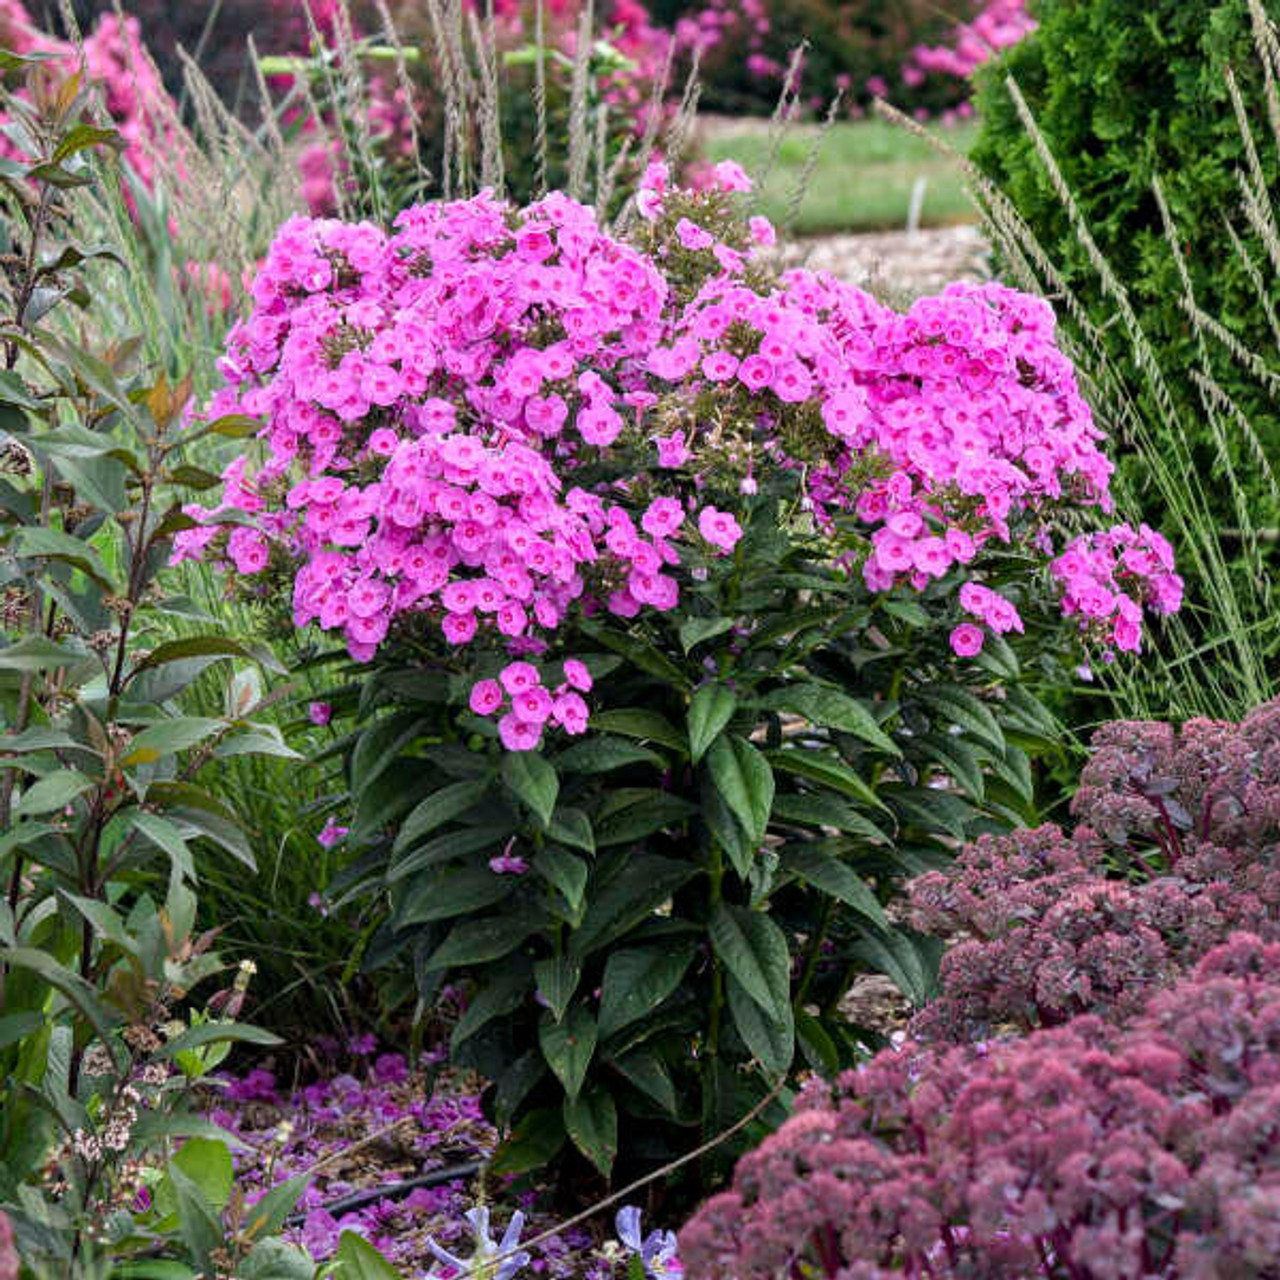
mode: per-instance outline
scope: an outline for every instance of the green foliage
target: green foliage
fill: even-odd
[[[919,218],[922,226],[948,225],[973,219],[973,208],[958,160],[904,129],[874,118],[834,123],[822,139],[816,166],[808,173],[814,141],[811,130],[795,129],[782,139],[757,195],[761,212],[779,227],[788,226],[799,236],[902,229],[907,223],[916,182],[926,182]],[[751,119],[738,124],[727,120],[701,142],[701,154],[712,163],[729,157],[740,162],[752,175],[764,173],[774,145]],[[949,146],[964,155],[976,134],[976,125],[967,122],[950,127],[944,135]],[[797,189],[804,190],[794,221],[792,209]]]
[[[804,101],[829,102],[843,85],[846,103],[866,103],[872,96],[866,81],[878,77],[887,83],[889,96],[895,101],[934,112],[959,104],[968,92],[964,81],[944,76],[930,76],[919,89],[907,89],[898,76],[915,46],[944,44],[958,23],[971,19],[981,7],[972,0],[961,0],[943,5],[924,0],[765,0],[763,6],[768,28],[762,31],[733,1],[717,7],[738,15],[724,39],[710,50],[702,62],[703,101],[708,110],[732,114],[767,115],[773,112],[785,68],[794,50],[806,46],[800,85]],[[658,20],[672,21],[690,7],[677,0],[660,0],[650,8]],[[774,76],[761,75],[749,62],[748,54],[753,48],[781,68]]]
[[[133,370],[140,342],[122,338],[96,351],[50,326],[59,306],[95,307],[82,267],[102,253],[77,247],[78,227],[60,193],[95,181],[94,150],[119,144],[116,134],[81,121],[87,99],[77,76],[59,81],[37,67],[28,76],[29,100],[5,100],[23,129],[28,161],[6,161],[0,175],[8,269],[0,288],[2,471],[0,478],[0,934],[0,1088],[0,1202],[15,1226],[24,1261],[62,1277],[95,1276],[100,1258],[152,1247],[158,1230],[134,1221],[130,1165],[149,1150],[212,1128],[184,1112],[188,1083],[215,1068],[232,1040],[275,1044],[274,1036],[236,1022],[249,973],[179,1017],[186,994],[224,968],[195,924],[198,849],[208,842],[251,862],[246,836],[231,808],[198,782],[205,761],[231,745],[282,750],[278,732],[249,720],[259,699],[245,694],[246,672],[232,675],[222,715],[184,716],[175,701],[200,673],[235,660],[275,666],[269,651],[219,634],[159,641],[154,620],[181,604],[169,599],[159,579],[175,531],[186,526],[179,500],[184,470],[176,429],[191,388],[161,376],[150,384]],[[182,1236],[196,1255],[224,1242],[216,1215],[195,1208],[180,1215]],[[197,1203],[175,1173],[177,1199]]]
[[[1121,503],[1172,537],[1192,602],[1158,685],[1122,689],[1122,709],[1131,714],[1225,714],[1264,699],[1272,688],[1277,638],[1269,589],[1280,503],[1274,468],[1280,449],[1275,427],[1280,347],[1280,248],[1272,199],[1280,179],[1280,115],[1275,96],[1277,0],[1222,0],[1211,4],[1040,1],[1038,30],[980,72],[978,101],[983,128],[970,156],[1011,205],[988,204],[1007,271],[1055,297],[1101,419],[1118,441]],[[1225,663],[1232,668],[1236,691],[1214,674]]]
[[[586,662],[595,680],[591,729],[570,745],[540,753],[504,753],[491,723],[467,712],[463,659],[403,648],[362,668],[363,684],[333,699],[338,712],[361,715],[345,753],[357,857],[338,892],[377,894],[388,915],[369,947],[371,961],[413,972],[423,1010],[443,981],[466,980],[473,995],[451,1038],[452,1059],[488,1077],[487,1106],[507,1137],[493,1168],[522,1173],[566,1152],[604,1178],[622,1182],[718,1134],[796,1070],[847,1067],[877,1036],[849,1024],[838,1008],[855,976],[888,971],[917,1002],[927,995],[939,955],[934,944],[894,924],[885,910],[905,876],[945,861],[953,841],[1037,816],[1029,756],[1051,750],[1055,727],[1023,689],[991,695],[1018,678],[1017,658],[1003,645],[989,669],[950,660],[942,600],[909,607],[870,596],[858,575],[832,572],[813,549],[779,529],[776,498],[760,497],[734,558],[709,558],[678,613],[584,622],[561,642]],[[527,864],[524,874],[498,874],[486,862],[502,852]],[[546,662],[545,684],[558,682],[558,664]]]

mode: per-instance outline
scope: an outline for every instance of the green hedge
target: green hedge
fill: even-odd
[[[1245,147],[1223,73],[1229,65],[1239,82],[1273,203],[1280,186],[1280,159],[1267,120],[1262,62],[1255,48],[1247,0],[1037,0],[1038,30],[980,72],[977,99],[982,128],[971,158],[1013,202],[1099,326],[1121,367],[1134,372],[1125,334],[1035,150],[1004,82],[1011,74],[1024,94],[1098,245],[1124,284],[1177,402],[1177,427],[1165,420],[1160,429],[1190,432],[1203,473],[1221,482],[1224,472],[1195,383],[1197,336],[1182,306],[1177,264],[1165,236],[1151,181],[1158,174],[1166,194],[1200,308],[1275,368],[1276,342],[1256,289],[1232,243],[1225,221],[1230,219],[1261,271],[1271,303],[1280,307],[1280,273],[1269,268],[1264,247],[1245,222],[1236,172],[1246,167]],[[1213,340],[1209,342],[1215,377],[1238,404],[1273,464],[1280,460],[1280,417],[1275,399]],[[1248,493],[1256,524],[1275,524],[1277,512],[1245,430],[1235,429],[1226,447]],[[1219,483],[1223,524],[1238,524],[1228,485]],[[1139,408],[1153,409],[1140,377],[1133,377]],[[1269,19],[1280,19],[1280,0],[1261,0]],[[1129,462],[1129,477],[1141,486],[1141,465]]]

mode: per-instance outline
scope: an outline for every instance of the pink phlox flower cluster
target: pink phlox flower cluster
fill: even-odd
[[[485,194],[470,201],[410,208],[391,237],[368,225],[296,218],[282,228],[254,284],[255,314],[232,331],[221,368],[228,383],[208,412],[244,411],[265,416],[268,458],[254,477],[237,463],[218,507],[188,509],[205,522],[231,511],[257,515],[263,532],[236,529],[227,553],[241,573],[255,573],[267,564],[267,538],[281,543],[302,565],[295,581],[295,622],[342,630],[354,657],[370,658],[399,614],[432,612],[450,643],[465,644],[484,625],[511,639],[555,626],[583,591],[582,568],[607,555],[625,567],[624,584],[605,601],[614,612],[630,617],[642,606],[670,609],[677,599],[676,580],[662,570],[679,559],[666,536],[644,538],[626,511],[576,487],[566,492],[552,458],[613,444],[633,409],[627,394],[644,390],[622,362],[651,349],[666,296],[665,281],[642,255],[600,233],[591,211],[556,194],[525,211],[517,227],[508,226],[508,208]],[[177,559],[199,555],[213,537],[207,526],[178,536]],[[261,494],[300,468],[304,474],[269,511]],[[554,341],[531,344],[532,331],[553,328]]]
[[[967,79],[992,56],[1017,43],[1036,28],[1036,23],[1027,10],[1026,0],[988,0],[971,22],[957,26],[946,43],[936,46],[916,46],[902,70],[902,81],[909,87],[917,87],[932,73]]]
[[[1105,531],[1078,536],[1051,564],[1051,571],[1063,588],[1062,609],[1067,616],[1079,616],[1081,630],[1105,646],[1136,653],[1141,647],[1143,606],[1165,616],[1179,610],[1183,599],[1183,580],[1174,570],[1174,553],[1167,539],[1144,524],[1136,531],[1126,523]]]
[[[1052,556],[1051,523],[1064,506],[1108,508],[1110,468],[1068,360],[1056,347],[1050,306],[997,285],[956,285],[900,314],[830,277],[792,270],[770,285],[748,285],[736,262],[718,261],[683,292],[681,263],[664,275],[673,244],[700,256],[731,251],[698,223],[698,209],[723,210],[724,197],[683,193],[651,256],[599,229],[592,210],[556,192],[519,211],[485,193],[469,200],[409,207],[389,233],[370,224],[295,217],[281,228],[253,284],[254,313],[231,329],[220,368],[226,382],[205,413],[244,413],[264,420],[262,462],[232,461],[217,504],[185,508],[200,524],[176,536],[175,561],[217,552],[245,577],[293,564],[293,621],[341,633],[355,659],[370,660],[398,622],[433,625],[452,646],[489,636],[518,658],[540,653],[570,611],[606,609],[619,618],[677,607],[682,543],[698,536],[719,553],[733,552],[743,529],[718,489],[706,493],[707,461],[728,450],[735,497],[759,492],[757,469],[794,474],[819,533],[834,534],[837,516],[860,522],[869,544],[861,572],[872,591],[921,590],[952,573],[963,582],[952,646],[961,657],[980,652],[985,634],[1023,630],[1017,607],[981,582],[980,554],[1006,545]],[[1056,562],[1068,614],[1079,609],[1086,583],[1070,565],[1111,563],[1115,642],[1130,648],[1142,603],[1166,612],[1179,602],[1167,543],[1123,526],[1072,547]],[[573,477],[610,450],[649,450],[647,510],[634,509],[628,484],[584,489]],[[643,214],[657,218],[671,185],[664,163],[653,161],[641,193],[657,202]],[[730,192],[747,181],[739,169],[723,166],[716,180]],[[721,406],[712,422],[698,406]]]
[[[590,692],[592,680],[585,664],[569,658],[563,664],[564,680],[552,690],[544,686],[539,668],[526,661],[516,661],[504,667],[497,679],[482,679],[474,684],[469,695],[469,707],[475,714],[486,717],[499,715],[498,728],[503,745],[510,751],[534,751],[541,743],[544,729],[550,722],[573,736],[585,732],[590,714],[580,692]]]

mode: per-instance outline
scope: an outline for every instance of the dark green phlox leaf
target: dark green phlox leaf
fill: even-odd
[[[838,1048],[820,1021],[810,1014],[800,1011],[796,1016],[796,1031],[800,1047],[811,1068],[828,1078],[834,1077],[840,1070],[842,1065]]]
[[[603,974],[599,1012],[599,1033],[606,1038],[635,1020],[648,1016],[676,989],[696,954],[696,945],[692,939],[674,939],[663,944],[615,951],[609,957]]]
[[[450,866],[423,873],[413,879],[396,905],[394,916],[396,928],[400,928],[477,912],[497,904],[510,896],[518,885],[520,878],[495,873],[485,862],[475,865]]]
[[[302,1173],[277,1185],[247,1210],[244,1234],[250,1239],[261,1240],[278,1234],[306,1188],[310,1180],[310,1173]]]
[[[454,1050],[495,1018],[505,1016],[514,1011],[533,991],[533,982],[530,966],[521,958],[514,963],[509,962],[485,972],[485,980],[479,987],[451,1034],[450,1045]]]
[[[602,734],[596,734],[566,749],[555,758],[555,765],[561,772],[588,775],[600,774],[637,763],[645,763],[663,770],[666,766],[664,759],[654,751],[631,742]]]
[[[727,981],[727,994],[728,1004],[735,1026],[751,1054],[760,1062],[771,1076],[783,1075],[790,1069],[795,1050],[795,1034],[790,1003],[784,1004],[780,1018],[766,1014],[731,973]]]
[[[72,748],[89,749],[86,744],[78,743],[65,731],[46,726],[37,726],[18,733],[10,733],[0,734],[0,756],[12,754],[46,751],[59,748]]]
[[[532,864],[535,871],[563,894],[571,912],[576,915],[581,912],[589,871],[585,861],[556,844],[546,846],[536,854]]]
[[[871,712],[855,699],[838,690],[817,685],[796,683],[787,685],[764,698],[761,705],[769,709],[794,711],[817,726],[851,734],[881,751],[897,756],[902,754],[900,748],[879,726]]]
[[[941,940],[899,929],[869,932],[854,943],[852,951],[874,967],[875,971],[888,975],[916,1006],[921,1006],[934,992],[943,946]]]
[[[600,1085],[596,1085],[578,1096],[566,1098],[563,1109],[565,1127],[574,1143],[606,1179],[610,1177],[618,1146],[617,1117],[616,1106],[610,1093]]]
[[[490,786],[488,779],[452,783],[433,791],[412,810],[401,825],[395,840],[393,852],[398,854],[438,827],[470,809],[484,797]]]
[[[707,764],[716,787],[755,845],[759,845],[766,832],[771,811],[775,784],[772,771],[765,756],[744,739],[736,736],[727,737],[721,736],[714,741],[707,754]]]
[[[844,605],[832,605],[819,608],[799,609],[765,623],[752,632],[748,641],[748,647],[753,650],[765,647],[777,641],[805,630],[821,628],[823,633],[838,631],[842,629],[838,624],[832,626],[833,620],[846,613]]]
[[[711,778],[704,776],[702,792],[702,816],[712,836],[728,855],[737,875],[744,881],[748,879],[756,856],[757,842],[752,840]]]
[[[1020,664],[1014,651],[1003,636],[987,631],[982,649],[974,658],[975,662],[991,672],[1003,681],[1013,682],[1020,678]]]
[[[917,825],[930,832],[941,831],[958,841],[962,841],[968,837],[968,825],[975,815],[975,810],[960,797],[939,789],[927,787],[899,788],[889,788],[888,795],[899,814],[901,826]]]
[[[772,767],[834,789],[888,812],[888,807],[871,786],[848,765],[830,753],[797,747],[785,748],[769,751],[765,754]]]
[[[287,668],[277,659],[269,646],[259,642],[241,641],[223,636],[198,636],[165,642],[153,649],[130,673],[130,681],[142,672],[165,664],[197,657],[230,658],[238,657],[250,659],[276,674],[288,675]]]
[[[199,1267],[208,1274],[213,1273],[212,1252],[224,1245],[225,1235],[218,1214],[205,1198],[199,1185],[172,1161],[168,1166],[166,1175],[172,1185],[177,1203],[180,1234],[191,1255]]]
[[[880,606],[883,610],[913,629],[928,627],[931,621],[929,613],[917,603],[909,600],[887,599],[882,601]]]
[[[15,820],[54,812],[62,809],[82,794],[96,785],[93,780],[77,770],[60,768],[57,772],[47,775],[23,791],[21,799],[12,811]]]
[[[687,750],[685,736],[665,717],[658,712],[639,708],[626,708],[593,713],[590,722],[592,729],[646,741],[653,741],[683,753]]]
[[[1005,781],[1021,801],[1029,806],[1034,804],[1034,784],[1030,760],[1026,753],[1018,747],[1009,742],[1002,759],[991,753],[988,766]]]
[[[60,530],[46,527],[24,527],[15,533],[9,545],[10,552],[17,558],[47,558],[71,565],[98,582],[106,591],[119,592],[97,549],[88,543]]]
[[[515,1127],[509,1137],[500,1145],[489,1163],[489,1170],[496,1175],[516,1175],[541,1168],[549,1164],[563,1146],[567,1137],[565,1124],[561,1109],[544,1108],[528,1112]]]
[[[403,1280],[401,1272],[389,1263],[374,1246],[354,1231],[347,1229],[341,1233],[335,1256],[340,1265],[343,1280]]]
[[[536,1085],[547,1075],[548,1069],[539,1047],[533,1047],[519,1055],[496,1081],[493,1099],[493,1113],[499,1128],[506,1128],[510,1120]]]
[[[598,1032],[596,1021],[584,1005],[578,1004],[558,1021],[549,1011],[544,1014],[539,1026],[539,1042],[545,1059],[570,1098],[576,1097],[581,1088],[596,1047]]]
[[[581,961],[573,957],[563,955],[538,961],[533,968],[538,990],[546,1000],[553,1016],[557,1022],[563,1020],[568,1005],[576,991],[581,977]]]
[[[532,751],[508,752],[503,762],[502,773],[504,783],[534,814],[545,828],[549,824],[559,791],[559,781],[556,770],[542,755]]]
[[[359,734],[351,761],[351,784],[353,793],[359,795],[365,792],[395,763],[403,756],[405,749],[426,729],[426,721],[414,714],[394,714],[379,720]]]
[[[712,618],[689,618],[679,626],[680,640],[684,651],[687,655],[697,644],[731,630],[734,625],[735,619],[731,617],[716,617]]]
[[[983,800],[985,788],[981,761],[972,746],[955,735],[930,733],[913,739],[913,762],[922,768],[931,762],[942,768],[970,796],[979,801]]]
[[[464,747],[452,744],[446,744],[424,748],[421,753],[423,759],[428,761],[448,776],[462,780],[474,780],[491,774],[492,766],[488,758]]]
[[[635,1087],[655,1101],[671,1116],[676,1116],[679,1109],[674,1082],[667,1066],[661,1055],[651,1048],[641,1047],[610,1061],[612,1065]]]
[[[499,959],[517,949],[536,928],[536,922],[520,917],[505,916],[461,921],[454,925],[447,937],[425,962],[425,971],[483,963]]]
[[[730,721],[738,704],[736,695],[723,684],[711,682],[700,687],[694,695],[689,707],[687,718],[690,759],[696,764]]]
[[[826,827],[861,836],[872,841],[885,844],[891,843],[890,836],[847,802],[829,794],[808,792],[804,793],[782,793],[774,796],[773,819],[807,826]]]
[[[1001,752],[1005,745],[1003,734],[990,708],[969,691],[955,685],[932,686],[919,696],[947,725],[957,725]]]
[[[196,746],[226,727],[222,720],[206,717],[175,717],[152,725],[145,729],[132,740],[128,753],[121,762],[126,768],[153,763],[161,758]]]
[[[594,623],[583,624],[583,629],[587,634],[613,651],[628,659],[641,670],[656,677],[676,689],[685,689],[688,684],[683,671],[652,644],[638,636],[625,633]]]
[[[766,1014],[781,1022],[786,1017],[790,1002],[790,976],[791,960],[785,937],[776,923],[765,914],[722,902],[714,908],[708,923],[708,930],[716,956]]]
[[[372,785],[351,789],[356,801],[356,810],[348,847],[359,847],[379,837],[413,805],[415,796],[420,794],[423,770],[422,762],[418,758],[405,756],[390,761],[385,769],[380,770]],[[397,874],[402,873],[403,867],[397,867]]]
[[[594,825],[596,847],[600,849],[616,845],[633,843],[657,831],[679,826],[698,812],[696,807],[681,797],[658,789],[635,789],[628,792],[626,804],[605,816],[597,817]]]
[[[785,845],[782,854],[783,865],[814,887],[844,903],[880,927],[888,928],[889,924],[879,900],[869,886],[846,864],[814,844],[797,844]]]
[[[516,829],[514,820],[508,819],[496,823],[447,831],[406,854],[386,872],[385,883],[390,886],[419,871],[439,863],[480,853],[498,854]]]
[[[583,957],[624,935],[669,900],[675,892],[701,871],[690,863],[649,854],[628,856],[622,870],[601,890],[591,898],[582,924],[570,937],[570,952]]]
[[[565,806],[557,806],[548,829],[548,835],[554,839],[590,854],[595,853],[595,841],[590,821],[586,813],[579,809]]]
[[[1001,717],[1017,727],[1022,727],[1032,735],[1053,742],[1059,741],[1062,736],[1061,726],[1049,710],[1022,685],[1014,684],[1006,688],[1004,702],[1000,709]]]

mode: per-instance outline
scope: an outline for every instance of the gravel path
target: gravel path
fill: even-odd
[[[828,272],[877,294],[894,304],[939,291],[952,280],[983,280],[990,277],[988,244],[978,226],[969,224],[941,228],[820,237],[798,243],[786,253],[788,263]]]

